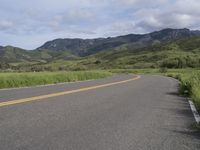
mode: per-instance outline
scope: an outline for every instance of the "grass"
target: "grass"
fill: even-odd
[[[105,71],[72,71],[68,72],[44,72],[26,73],[0,73],[0,88],[7,88],[22,87],[39,85],[52,84],[54,84],[64,82],[80,81],[84,80],[95,79],[104,78],[112,75],[112,73]]]
[[[171,76],[174,77],[180,80],[180,93],[184,95],[189,96],[193,99],[193,101],[196,106],[199,112],[200,110],[200,71],[198,70],[194,70],[190,72],[180,73],[175,73]]]

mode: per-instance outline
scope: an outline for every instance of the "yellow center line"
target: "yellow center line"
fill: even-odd
[[[22,103],[28,102],[30,101],[41,100],[53,97],[55,97],[69,94],[76,93],[84,91],[93,90],[91,89],[96,89],[104,87],[106,87],[110,86],[124,83],[136,80],[140,78],[140,76],[136,76],[136,77],[131,79],[115,82],[105,84],[94,86],[87,87],[79,89],[68,91],[61,92],[49,94],[45,95],[37,96],[26,98],[21,99],[13,100],[8,101],[0,102],[0,107],[4,106],[17,104]]]

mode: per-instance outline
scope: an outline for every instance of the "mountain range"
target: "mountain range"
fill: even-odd
[[[107,64],[110,62],[116,61],[116,55],[125,56],[127,53],[132,56],[136,55],[144,51],[149,53],[152,52],[152,48],[161,47],[167,44],[174,42],[178,40],[187,39],[187,40],[196,38],[200,38],[200,31],[197,30],[195,31],[184,28],[185,29],[171,29],[170,28],[145,34],[131,34],[115,37],[102,38],[90,39],[81,39],[77,38],[73,39],[65,38],[67,39],[57,39],[47,42],[43,45],[39,47],[34,50],[26,50],[19,48],[11,46],[0,46],[0,63],[18,63],[41,64],[50,64],[54,62],[63,61],[70,61],[83,62],[84,60],[93,59],[95,58],[96,64],[94,65],[99,65],[100,61],[98,60],[104,60],[109,54],[109,60],[106,60]]]
[[[111,49],[122,46],[122,45],[129,44],[133,47],[135,48],[139,48],[144,47],[155,44],[170,41],[181,38],[196,36],[200,36],[200,31],[191,31],[188,29],[165,29],[163,30],[154,32],[146,34],[131,34],[122,36],[114,37],[103,38],[91,39],[58,39],[51,41],[45,43],[45,44],[38,48],[39,49],[58,50],[67,51],[77,56],[85,56],[89,55],[94,54],[103,50]]]

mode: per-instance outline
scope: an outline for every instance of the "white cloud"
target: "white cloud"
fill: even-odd
[[[5,20],[0,20],[0,30],[6,30],[12,27],[13,26],[13,22]]]
[[[174,12],[183,13],[194,15],[200,15],[200,8],[199,10],[200,6],[200,1],[198,0],[177,0],[173,6],[173,10]]]
[[[152,1],[146,0],[75,0],[36,0],[32,1],[22,0],[15,0],[15,4],[12,0],[0,0],[0,35],[3,39],[0,44],[4,43],[13,45],[15,44],[24,46],[24,48],[34,48],[40,46],[38,43],[42,43],[54,38],[65,37],[73,37],[90,38],[102,36],[114,36],[132,33],[143,33],[170,27],[173,28],[183,28],[185,27],[193,29],[200,29],[199,25],[200,23],[200,0],[156,0]],[[31,43],[24,45],[25,41],[27,43],[31,41]]]

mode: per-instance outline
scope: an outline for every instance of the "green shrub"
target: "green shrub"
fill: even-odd
[[[167,68],[165,67],[161,67],[159,71],[161,72],[159,73],[166,73],[167,72]]]

